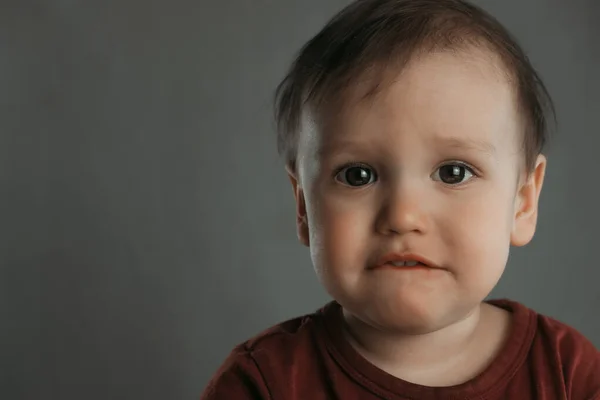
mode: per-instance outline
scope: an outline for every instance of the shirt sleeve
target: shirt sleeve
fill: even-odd
[[[212,378],[201,396],[199,400],[271,400],[272,398],[266,383],[259,368],[250,352],[242,349],[235,349],[229,356]]]

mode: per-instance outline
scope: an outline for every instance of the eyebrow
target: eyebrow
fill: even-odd
[[[456,137],[438,137],[432,140],[439,147],[478,151],[492,156],[496,156],[496,149],[494,145],[488,142],[481,140]],[[328,142],[321,145],[318,150],[318,156],[326,156],[333,155],[337,153],[342,153],[362,151],[370,147],[368,142],[363,144],[347,140],[342,140],[344,141]]]
[[[345,141],[327,142],[322,144],[319,148],[317,152],[319,156],[329,156],[334,155],[337,153],[350,153],[363,151],[369,147],[369,143],[365,143],[363,144],[351,141],[343,140]]]
[[[456,137],[445,137],[435,139],[435,141],[440,143],[442,146],[447,147],[460,149],[473,150],[479,151],[488,154],[492,156],[496,156],[496,149],[493,144],[485,141],[472,139],[468,139]]]

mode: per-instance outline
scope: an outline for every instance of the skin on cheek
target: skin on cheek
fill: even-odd
[[[498,186],[495,191],[491,191],[479,201],[470,202],[466,207],[469,218],[449,222],[454,226],[446,230],[450,232],[454,231],[456,235],[447,238],[448,246],[455,249],[454,257],[459,260],[469,260],[465,265],[456,266],[456,270],[470,293],[476,296],[487,296],[499,280],[504,270],[508,259],[511,225],[512,197],[509,192],[510,187],[506,185],[505,190]]]
[[[311,251],[314,256],[314,261],[321,266],[321,270],[325,268],[330,270],[343,269],[345,273],[352,274],[352,269],[357,267],[357,257],[365,256],[361,250],[369,241],[371,229],[367,225],[370,218],[369,209],[343,196],[327,193],[327,190],[317,190],[310,195],[313,200],[311,210],[313,225],[311,229],[311,240],[315,241]],[[365,268],[361,264],[360,269]]]

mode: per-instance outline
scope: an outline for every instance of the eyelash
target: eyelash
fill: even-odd
[[[436,170],[444,166],[449,165],[456,165],[461,166],[465,168],[470,171],[473,175],[473,176],[478,177],[480,176],[480,172],[473,166],[465,162],[457,160],[450,160],[444,162],[437,166]]]
[[[343,165],[334,170],[333,177],[337,176],[340,172],[346,169],[354,167],[360,167],[372,170],[374,171],[374,168],[367,164],[359,162],[352,162]]]
[[[356,167],[369,170],[373,173],[373,183],[378,181],[379,179],[378,173],[376,172],[374,168],[367,164],[359,162],[351,162],[344,165],[334,170],[333,177],[334,181],[340,183],[337,179],[338,175],[343,171],[352,168]],[[369,184],[365,185],[357,186],[351,186],[356,189],[362,187],[366,187],[371,185]]]

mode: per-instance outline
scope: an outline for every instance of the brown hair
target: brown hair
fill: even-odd
[[[540,154],[547,138],[547,127],[545,111],[548,107],[557,118],[551,98],[543,83],[515,38],[493,17],[480,8],[463,0],[357,0],[335,15],[317,35],[304,45],[275,93],[275,111],[278,151],[283,156],[288,167],[295,170],[298,135],[303,114],[307,107],[318,110],[320,106],[342,96],[347,88],[366,72],[378,74],[391,67],[401,69],[416,53],[440,50],[453,51],[475,47],[490,50],[499,57],[511,82],[515,87],[524,123],[523,147],[527,171],[533,171],[536,156]],[[382,83],[381,78],[367,95],[372,95]]]

